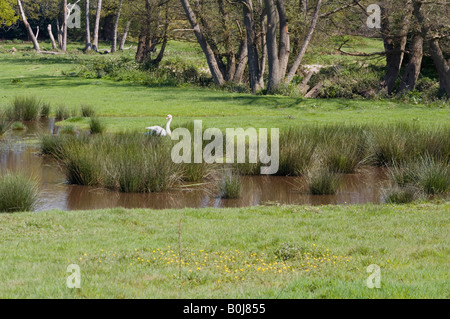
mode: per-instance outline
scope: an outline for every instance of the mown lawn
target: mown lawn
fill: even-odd
[[[139,210],[111,209],[113,210],[0,214],[0,298],[280,298],[449,298],[448,282],[449,266],[449,202],[397,206],[377,205],[349,206],[282,206],[227,209]],[[370,289],[365,285],[369,274],[366,270],[370,264],[377,264],[381,269],[381,289]],[[66,285],[69,264],[78,264],[81,272],[81,289],[69,289]]]

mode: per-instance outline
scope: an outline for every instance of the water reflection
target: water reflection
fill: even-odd
[[[37,125],[28,125],[28,129],[24,132],[14,132],[6,139],[0,140],[0,170],[22,171],[38,180],[40,189],[40,200],[36,211],[55,209],[67,210],[96,209],[119,207],[132,208],[150,208],[157,209],[193,207],[238,207],[268,204],[310,204],[314,205],[327,204],[334,204],[379,203],[381,198],[380,189],[382,184],[386,182],[386,176],[384,170],[379,168],[370,168],[364,169],[355,174],[345,175],[341,186],[336,195],[311,195],[300,189],[299,180],[292,177],[262,176],[244,177],[242,187],[243,191],[240,199],[221,199],[216,196],[215,183],[208,189],[195,189],[175,190],[163,193],[141,194],[130,194],[115,192],[100,188],[71,185],[67,184],[63,173],[56,162],[40,155],[36,142],[38,134],[54,132],[55,128],[53,119]]]

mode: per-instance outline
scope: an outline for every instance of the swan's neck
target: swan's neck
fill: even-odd
[[[169,119],[166,125],[166,131],[169,136],[171,136],[170,124],[171,124],[172,119]]]

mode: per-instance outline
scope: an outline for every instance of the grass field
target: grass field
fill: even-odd
[[[62,104],[75,109],[83,105],[91,105],[99,116],[105,117],[104,121],[109,131],[116,131],[126,129],[140,129],[152,125],[163,125],[167,114],[174,115],[174,123],[182,123],[194,118],[203,119],[205,126],[222,128],[231,127],[280,127],[316,123],[371,123],[414,122],[426,125],[449,123],[450,117],[447,107],[439,107],[422,104],[409,104],[394,100],[309,99],[280,96],[269,96],[235,93],[208,88],[188,87],[148,87],[124,81],[120,82],[104,79],[89,79],[62,75],[74,73],[80,60],[110,58],[106,56],[83,55],[76,52],[76,45],[71,48],[75,54],[64,56],[39,56],[32,53],[0,54],[0,107],[8,104],[15,96],[26,95],[34,95],[51,104],[53,110]],[[179,48],[180,44],[173,43],[169,47],[169,60],[173,51],[187,53],[181,56],[188,61],[197,61],[198,53],[195,48],[185,45]],[[75,119],[79,127],[88,128],[89,119]],[[130,57],[130,51],[123,54]],[[63,122],[58,125],[67,124]]]
[[[0,297],[5,298],[286,298],[448,298],[449,208],[449,203],[394,206],[379,205],[349,206],[301,206],[257,207],[237,209],[192,209],[159,211],[115,209],[111,210],[6,214],[0,215],[0,253],[7,258],[0,258]],[[66,288],[67,267],[71,264],[79,264],[81,276],[81,289]],[[369,274],[365,268],[376,263],[381,269],[381,289],[370,289],[365,285]]]
[[[402,205],[289,206],[260,206],[248,208],[163,210],[115,209],[110,210],[0,214],[0,298],[431,298],[449,298],[449,203],[436,201]],[[28,44],[0,43],[0,110],[6,108],[16,96],[35,96],[51,104],[53,116],[57,107],[63,105],[74,108],[89,104],[110,133],[130,129],[142,130],[149,125],[164,125],[167,113],[174,116],[174,125],[194,119],[204,119],[204,127],[272,127],[301,126],[305,124],[391,124],[399,122],[415,123],[425,127],[447,127],[450,119],[448,103],[405,103],[395,99],[370,100],[346,99],[313,99],[233,93],[226,90],[191,86],[167,87],[153,87],[107,79],[88,79],[76,76],[81,61],[95,59],[134,58],[131,50],[114,56],[82,54],[80,44],[69,44],[70,54],[53,56],[35,55]],[[191,44],[171,42],[167,50],[167,59],[181,59],[200,66],[205,66],[199,48]],[[347,62],[352,58],[318,50],[309,52],[304,63],[328,64],[341,59]],[[381,266],[381,289],[370,289],[366,286],[367,268],[371,263]],[[79,264],[81,272],[81,289],[66,288],[67,268],[69,264]],[[350,51],[379,51],[380,41],[361,39],[343,49]],[[59,123],[89,129],[89,118],[75,117]],[[5,52],[14,46],[20,49],[15,55]]]

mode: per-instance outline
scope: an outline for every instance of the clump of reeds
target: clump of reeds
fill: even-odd
[[[236,199],[240,197],[241,193],[242,186],[242,182],[241,177],[237,174],[233,173],[229,173],[224,176],[224,178],[219,183],[219,195],[221,198],[228,199]]]
[[[15,131],[22,131],[26,129],[26,127],[22,122],[18,121],[15,122],[11,124],[11,129]]]
[[[84,117],[89,117],[91,118],[95,116],[95,109],[90,105],[83,104],[82,106],[81,104],[81,116]]]
[[[13,173],[8,171],[0,175],[0,212],[18,212],[31,211],[35,207],[38,198],[37,183],[31,179],[20,173]]]
[[[54,155],[62,164],[65,169],[67,180],[71,183],[83,185],[95,185],[123,192],[158,192],[167,190],[180,180],[183,174],[181,167],[173,162],[171,158],[172,140],[159,137],[150,137],[133,132],[107,135],[96,135],[67,138],[43,139],[42,146],[46,152]]]
[[[327,195],[336,194],[337,191],[341,183],[342,179],[341,174],[331,171],[325,167],[320,167],[322,168],[315,169],[309,172],[306,178],[307,185],[310,193],[314,195]]]
[[[411,185],[402,187],[396,186],[391,186],[387,188],[382,190],[383,196],[386,203],[397,204],[404,204],[413,202],[423,197],[423,194],[420,189]]]
[[[91,117],[89,123],[90,133],[93,134],[101,134],[105,131],[106,127],[105,126],[99,118]]]
[[[450,172],[448,163],[440,161],[429,155],[424,155],[412,161],[405,162],[401,164],[395,165],[389,170],[390,179],[399,187],[407,187],[409,186],[419,188],[425,193],[430,195],[447,193],[450,188]]]
[[[298,176],[304,173],[308,168],[312,162],[315,149],[317,145],[311,137],[311,134],[304,128],[293,128],[291,127],[281,132],[279,141],[280,149],[279,169],[277,175],[285,175]]]
[[[42,106],[40,113],[40,117],[43,118],[48,118],[50,114],[51,110],[50,104],[47,103],[43,103]]]
[[[13,100],[11,106],[7,109],[6,113],[9,119],[13,121],[31,121],[36,120],[40,117],[42,105],[42,103],[40,99],[34,96],[16,96]]]

